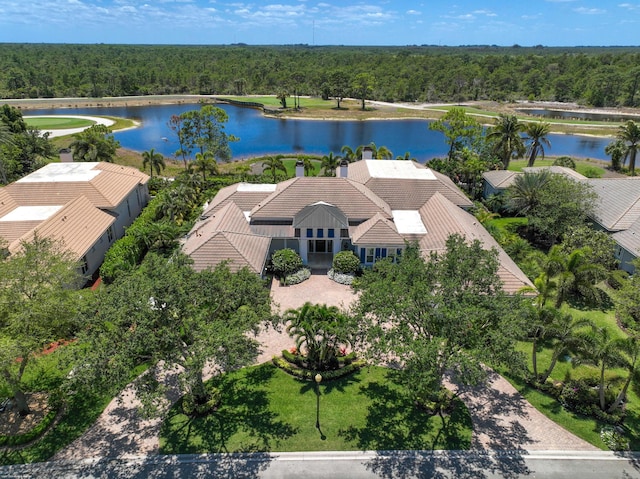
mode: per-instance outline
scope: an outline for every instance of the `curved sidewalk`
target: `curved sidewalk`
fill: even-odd
[[[472,449],[503,451],[528,450],[598,451],[598,449],[567,431],[547,418],[532,406],[503,378],[494,373],[486,386],[465,390],[462,396],[471,413],[474,426]],[[140,455],[159,454],[158,436],[161,423],[160,419],[148,420],[141,418],[136,409],[136,399],[130,386],[111,402],[92,427],[82,436],[54,456],[53,460],[66,460],[96,457],[129,457]],[[281,287],[277,282],[272,285],[272,296],[280,311],[301,306],[307,301],[347,308],[356,297],[348,286],[340,285],[330,280],[324,275],[313,275],[310,279],[299,285]],[[262,332],[258,338],[263,347],[257,363],[265,362],[292,345],[292,341],[285,332],[270,329]],[[169,403],[180,397],[176,377],[169,373],[166,377]]]

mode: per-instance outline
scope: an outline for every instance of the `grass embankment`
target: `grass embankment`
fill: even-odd
[[[576,171],[586,177],[591,178],[600,178],[605,174],[606,170],[601,161],[593,160],[578,160],[574,159],[576,166]],[[509,170],[519,172],[523,171],[523,168],[527,167],[528,160],[524,159],[519,160],[512,160],[509,164]],[[541,167],[552,166],[554,162],[554,158],[549,158],[545,159],[536,159],[534,167]]]
[[[25,118],[25,122],[27,126],[43,130],[69,129],[87,127],[91,126],[96,123],[90,120],[74,117],[38,117],[36,118]]]
[[[444,427],[439,416],[433,417],[419,410],[407,397],[393,379],[393,371],[378,367],[364,369],[350,376],[320,384],[318,397],[315,383],[295,379],[269,363],[240,370],[214,379],[222,391],[222,403],[217,411],[204,417],[191,419],[181,413],[180,401],[172,408],[161,430],[160,447],[164,454],[215,452],[356,450],[469,449],[472,424],[467,410],[460,402],[452,415],[446,418]],[[319,417],[320,430],[316,429],[316,421]]]

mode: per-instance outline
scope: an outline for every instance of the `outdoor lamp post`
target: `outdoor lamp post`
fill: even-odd
[[[317,404],[316,424],[316,428],[320,431],[319,412],[319,405],[320,393],[319,386],[322,380],[322,376],[319,373],[315,375],[316,390]]]

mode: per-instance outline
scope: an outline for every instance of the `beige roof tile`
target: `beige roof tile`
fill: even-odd
[[[115,221],[113,216],[98,209],[86,197],[80,196],[68,203],[52,216],[10,244],[9,251],[13,253],[18,250],[22,241],[30,242],[36,233],[42,237],[49,238],[61,244],[75,255],[77,259],[82,258],[96,242]]]
[[[347,217],[351,221],[363,221],[370,218],[376,214],[380,213],[390,218],[392,214],[389,205],[363,185],[345,178],[326,177],[298,177],[279,184],[279,188],[272,194],[259,203],[251,212],[252,221],[256,219],[290,219],[304,207],[321,201],[325,201],[339,208]]]
[[[253,208],[276,190],[277,185],[269,184],[265,185],[261,184],[238,183],[221,189],[211,201],[203,213],[203,216],[208,217],[230,202],[234,203],[243,211],[251,211]]]
[[[640,218],[627,229],[613,234],[612,237],[619,245],[637,257],[640,257]]]
[[[198,271],[214,267],[224,261],[228,261],[230,271],[237,271],[245,267],[258,274],[262,273],[268,253],[271,239],[263,236],[219,231],[207,237],[205,241],[199,244],[198,247],[189,251],[184,250],[194,261],[193,267]]]
[[[403,236],[399,234],[393,222],[378,213],[375,216],[354,228],[352,234],[352,242],[361,245],[394,245],[403,246],[405,242]]]
[[[610,178],[590,179],[586,181],[593,186],[594,190],[598,195],[598,199],[596,208],[593,219],[598,222],[601,226],[610,231],[619,231],[627,229],[640,218],[640,177],[635,177],[631,178]]]
[[[512,185],[515,179],[520,173],[514,171],[506,170],[492,170],[483,173],[483,179],[489,183],[492,187],[499,189],[505,189]]]
[[[349,165],[349,178],[361,184],[365,185],[390,205],[392,209],[416,210],[426,202],[435,192],[439,192],[457,205],[463,207],[469,207],[473,204],[448,177],[415,162],[409,161],[383,160],[360,160]]]
[[[195,224],[192,228],[183,247],[183,251],[188,255],[195,251],[203,244],[207,241],[209,237],[218,232],[230,232],[248,234],[253,234],[243,213],[234,203],[230,202],[223,207],[210,217],[202,221]]]

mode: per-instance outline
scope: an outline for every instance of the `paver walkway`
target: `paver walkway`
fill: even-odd
[[[597,450],[595,447],[578,438],[548,419],[529,404],[508,382],[495,373],[486,387],[467,389],[462,396],[471,413],[475,432],[471,448],[485,450]],[[101,457],[125,457],[158,453],[158,437],[161,419],[146,420],[140,417],[136,409],[137,402],[132,388],[128,387],[112,401],[95,423],[85,434],[54,456],[55,460]],[[307,301],[347,308],[356,298],[349,287],[337,284],[324,275],[313,275],[310,279],[298,285],[282,287],[276,281],[272,285],[272,296],[276,307],[282,312],[289,308],[298,308]],[[292,346],[292,341],[285,332],[269,329],[261,333],[258,339],[263,346],[256,363],[264,362]],[[168,403],[175,401],[180,395],[174,372],[163,372],[168,388]]]

